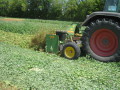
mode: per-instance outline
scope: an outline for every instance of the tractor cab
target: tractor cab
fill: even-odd
[[[104,11],[107,12],[116,12],[120,13],[120,0],[106,0]]]

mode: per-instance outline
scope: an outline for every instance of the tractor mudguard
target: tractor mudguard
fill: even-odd
[[[95,12],[89,15],[88,16],[84,22],[83,21],[82,26],[86,26],[92,22],[93,21],[100,18],[108,18],[113,19],[111,18],[118,20],[119,22],[120,18],[120,13],[111,12],[107,12],[99,11],[100,12]]]

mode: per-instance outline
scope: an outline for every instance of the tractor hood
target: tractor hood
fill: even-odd
[[[77,30],[77,25],[79,24],[73,24],[69,26],[68,26],[66,30],[69,35],[74,35],[76,28]]]

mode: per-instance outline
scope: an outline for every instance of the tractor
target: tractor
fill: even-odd
[[[106,0],[105,6],[103,11],[93,12],[93,13],[89,15],[88,14],[86,19],[82,24],[73,24],[66,30],[65,31],[61,30],[56,31],[56,33],[46,35],[46,52],[59,54],[64,57],[71,60],[77,59],[83,53],[89,54],[91,57],[99,61],[106,62],[116,61],[120,61],[120,0]]]

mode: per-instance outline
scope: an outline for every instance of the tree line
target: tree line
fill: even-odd
[[[86,17],[86,15],[88,15],[92,13],[93,12],[98,11],[102,11],[104,7],[104,4],[105,0],[0,0],[0,16],[14,17],[31,18],[48,19],[52,19],[52,20],[56,19],[61,20],[83,21]]]

